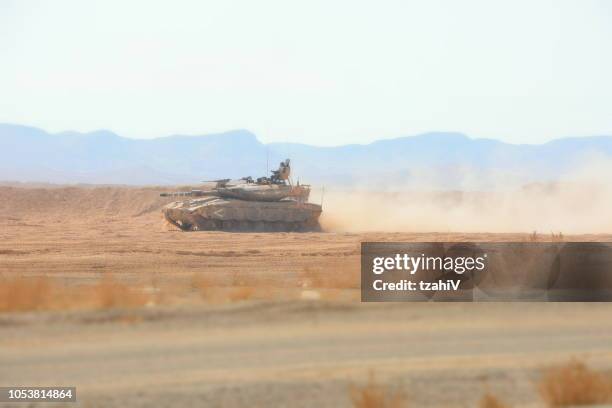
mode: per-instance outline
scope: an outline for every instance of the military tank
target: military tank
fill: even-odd
[[[251,176],[234,181],[228,179],[212,181],[216,184],[208,190],[195,190],[184,192],[161,193],[161,197],[180,197],[184,199],[167,204],[162,210],[163,215],[168,222],[185,231],[315,231],[320,229],[318,220],[322,210],[322,206],[308,202],[310,191],[310,185],[292,184],[290,180],[290,159],[281,162],[278,169],[272,171],[271,177],[261,177],[254,180]]]

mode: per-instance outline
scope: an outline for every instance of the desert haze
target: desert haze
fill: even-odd
[[[18,125],[0,124],[0,181],[71,183],[92,183],[168,185],[231,177],[260,176],[286,158],[292,158],[293,168],[302,181],[334,188],[394,190],[407,188],[449,190],[497,190],[537,182],[551,182],[570,179],[577,173],[591,172],[594,167],[611,170],[612,136],[600,136],[558,139],[541,145],[511,144],[492,139],[474,138],[455,132],[434,132],[413,136],[378,141],[365,145],[354,144],[332,147],[320,147],[294,143],[261,143],[254,134],[246,130],[231,131],[219,134],[196,136],[177,135],[153,139],[129,139],[105,130],[87,133],[69,132],[50,134],[40,129]]]

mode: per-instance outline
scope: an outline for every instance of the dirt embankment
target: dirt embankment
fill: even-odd
[[[169,199],[158,196],[165,189],[152,187],[148,188],[112,187],[66,187],[44,188],[30,188],[1,186],[0,191],[0,219],[10,219],[48,217],[56,217],[76,220],[80,219],[84,221],[88,218],[101,216],[106,217],[135,217],[158,211]]]

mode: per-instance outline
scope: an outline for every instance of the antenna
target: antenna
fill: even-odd
[[[269,173],[269,146],[266,146],[266,171],[265,176],[267,177]]]
[[[325,187],[323,185],[322,189],[321,198],[321,207],[323,207],[323,200],[325,191]]]

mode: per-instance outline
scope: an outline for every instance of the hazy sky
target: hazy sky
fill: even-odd
[[[51,131],[109,129],[129,137],[154,137],[177,133],[200,134],[239,128],[251,129],[264,141],[290,141],[323,145],[358,143],[434,130],[455,130],[479,137],[491,137],[513,142],[537,143],[559,137],[612,133],[612,0],[409,1],[404,0],[212,1],[166,1],[0,0],[0,122],[31,124]]]

